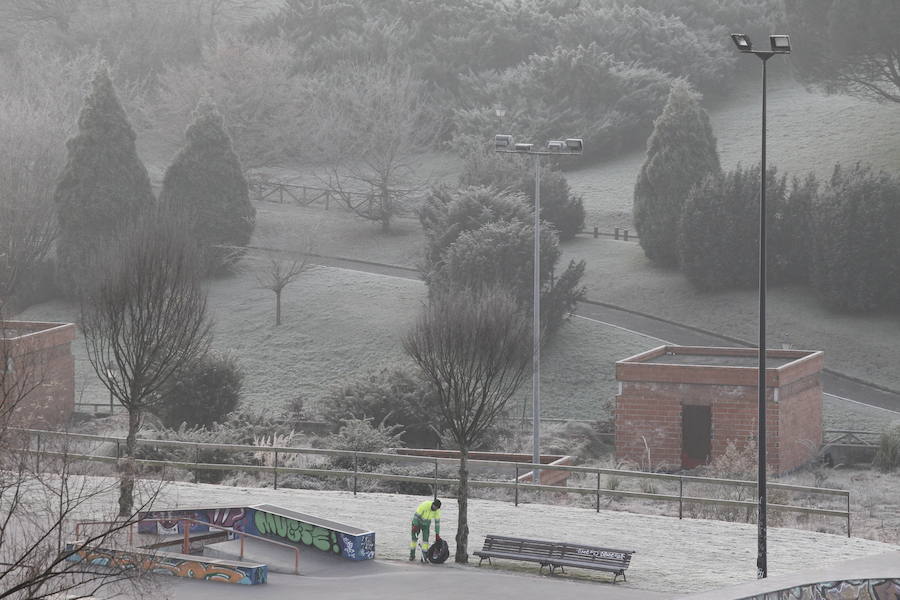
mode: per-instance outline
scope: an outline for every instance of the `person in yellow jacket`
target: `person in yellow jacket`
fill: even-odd
[[[412,518],[410,550],[409,559],[411,561],[415,560],[416,546],[420,531],[422,535],[422,550],[423,554],[428,552],[429,546],[429,537],[431,521],[434,521],[436,542],[440,540],[441,501],[435,497],[433,500],[427,500],[419,504]]]

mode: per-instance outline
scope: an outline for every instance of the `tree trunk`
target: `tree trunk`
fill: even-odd
[[[469,532],[467,515],[469,486],[468,477],[468,448],[460,448],[460,455],[459,479],[458,500],[458,523],[456,536],[455,538],[456,542],[455,563],[468,563],[467,545]]]
[[[129,407],[129,415],[128,432],[126,440],[124,456],[119,463],[120,481],[119,516],[130,516],[133,506],[133,493],[135,476],[134,459],[136,444],[136,437],[140,424],[141,417],[139,409]]]
[[[276,290],[276,326],[279,326],[281,323],[281,292]]]
[[[380,208],[382,232],[387,234],[390,230],[390,223],[393,211],[393,208],[391,202],[390,190],[386,188],[382,187],[381,191]]]

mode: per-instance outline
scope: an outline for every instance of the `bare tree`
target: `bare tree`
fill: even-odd
[[[62,140],[57,137],[58,124],[54,115],[49,115],[50,103],[37,107],[25,99],[4,96],[0,105],[0,309],[7,306],[14,293],[28,280],[35,278],[36,269],[46,258],[52,246],[57,230],[52,200],[56,178],[61,170],[64,158]]]
[[[469,487],[468,476],[468,453],[502,413],[524,378],[531,360],[530,328],[527,316],[508,292],[498,289],[475,291],[467,289],[438,296],[424,309],[413,330],[403,338],[404,349],[423,371],[425,377],[436,388],[440,411],[460,452],[458,504],[459,508],[455,560],[459,563],[467,562],[468,521],[467,512]]]
[[[36,600],[70,594],[79,597],[88,597],[102,588],[124,582],[131,591],[141,591],[143,583],[134,572],[112,571],[87,562],[69,560],[73,555],[106,545],[136,521],[138,513],[149,509],[160,488],[159,484],[150,484],[143,492],[138,508],[122,519],[114,519],[114,514],[105,514],[101,507],[108,504],[111,489],[115,484],[104,478],[85,477],[80,474],[67,442],[38,445],[33,449],[28,437],[12,427],[24,413],[16,411],[28,403],[48,380],[45,364],[15,350],[8,340],[17,334],[14,323],[0,319],[0,600]],[[88,519],[107,521],[75,536],[72,530],[73,521]]]
[[[120,466],[121,483],[119,501],[120,515],[131,513],[134,482],[134,451],[143,413],[161,400],[159,392],[171,378],[204,355],[209,346],[211,325],[206,314],[206,292],[202,287],[199,249],[173,215],[157,210],[140,219],[99,255],[94,270],[97,279],[89,283],[81,308],[81,322],[90,362],[99,379],[110,392],[128,410],[129,420],[123,461]]]
[[[383,231],[389,231],[392,219],[404,209],[409,197],[422,186],[414,181],[414,160],[432,145],[439,130],[437,120],[430,109],[423,82],[415,77],[408,68],[399,68],[386,65],[366,65],[346,64],[316,84],[322,87],[312,96],[315,100],[307,115],[311,118],[309,129],[317,132],[311,137],[320,141],[320,158],[324,164],[320,177],[348,208],[360,217],[380,223]]]
[[[295,259],[290,262],[280,258],[269,258],[265,267],[261,272],[257,273],[257,279],[261,287],[272,291],[275,295],[276,307],[275,306],[276,326],[281,325],[281,297],[283,289],[309,268],[308,255],[304,254],[301,259]]]

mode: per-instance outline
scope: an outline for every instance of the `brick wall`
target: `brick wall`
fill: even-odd
[[[74,383],[75,371],[74,358],[71,352],[71,344],[75,336],[75,326],[70,324],[24,322],[6,322],[5,335],[0,341],[0,355],[4,356],[9,368],[6,377],[21,389],[30,390],[18,404],[12,416],[12,424],[40,428],[60,426],[68,421],[74,410]]]
[[[713,458],[722,454],[732,440],[739,448],[756,439],[758,412],[756,386],[623,381],[615,406],[615,443],[617,459],[651,469],[679,469],[682,463],[682,405],[710,405],[712,426],[709,453]],[[775,389],[767,389],[767,462],[774,473],[781,473],[795,468],[814,458],[822,442],[822,392],[819,376],[815,373],[778,390],[779,401],[775,403]]]

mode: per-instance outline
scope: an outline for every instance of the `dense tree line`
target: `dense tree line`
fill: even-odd
[[[685,81],[676,81],[648,142],[647,157],[635,184],[634,219],[646,257],[659,265],[679,268],[697,288],[709,291],[757,286],[759,261],[760,164],[722,172],[708,118],[699,105],[698,98]],[[767,279],[773,283],[798,283],[811,285],[826,304],[838,310],[865,311],[900,308],[898,268],[900,261],[900,239],[894,234],[900,227],[900,178],[859,164],[849,169],[837,164],[830,180],[822,187],[813,175],[789,178],[768,164],[766,176],[767,220]]]

